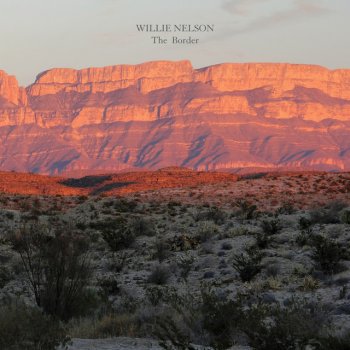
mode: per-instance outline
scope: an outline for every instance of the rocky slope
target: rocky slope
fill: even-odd
[[[92,195],[117,196],[146,191],[158,191],[164,189],[179,188],[192,189],[206,185],[213,185],[225,183],[228,185],[239,180],[239,176],[227,173],[211,172],[199,172],[184,168],[169,167],[153,171],[128,172],[117,174],[110,174],[86,176],[81,178],[72,178],[68,179],[63,177],[39,175],[38,174],[7,172],[0,172],[0,194],[28,195],[63,196],[83,196]]]
[[[35,82],[26,89],[19,87],[15,78],[0,70],[0,170],[29,171],[50,174],[75,174],[102,173],[120,171],[128,169],[155,169],[168,166],[183,166],[201,170],[221,170],[294,168],[328,170],[349,170],[350,130],[350,70],[329,70],[320,66],[281,64],[221,64],[200,69],[194,69],[189,61],[172,62],[161,61],[135,65],[125,65],[77,70],[71,69],[53,69],[39,74]]]

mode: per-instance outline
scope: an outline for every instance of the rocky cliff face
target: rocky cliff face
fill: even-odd
[[[79,70],[69,69],[53,69],[39,74],[35,82],[26,89],[19,87],[15,78],[0,70],[0,135],[2,146],[0,150],[0,169],[46,173],[73,173],[79,174],[115,171],[138,168],[157,168],[176,165],[205,170],[251,168],[298,168],[328,170],[350,170],[350,70],[329,70],[320,66],[280,64],[221,64],[200,69],[194,69],[189,61],[171,62],[161,61],[135,65],[123,65]]]

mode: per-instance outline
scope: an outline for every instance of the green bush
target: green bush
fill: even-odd
[[[177,264],[180,270],[180,276],[183,280],[187,282],[188,277],[190,272],[191,272],[192,267],[195,260],[196,259],[192,256],[187,255],[179,258]]]
[[[201,243],[205,242],[213,238],[218,232],[218,228],[216,224],[210,221],[202,221],[204,222],[200,222],[200,223],[198,226],[197,234],[199,238]]]
[[[341,213],[341,220],[344,224],[348,224],[349,226],[350,222],[350,209],[348,208],[344,209]]]
[[[262,230],[265,235],[270,236],[278,234],[281,231],[282,227],[280,221],[277,219],[271,219],[267,220],[263,220],[260,225],[260,226]]]
[[[269,243],[270,243],[271,239],[268,235],[262,232],[256,232],[255,235],[257,248],[258,246],[260,249],[264,249],[267,248]]]
[[[299,226],[299,230],[304,231],[311,231],[312,221],[305,217],[300,217],[298,225]]]
[[[343,209],[347,207],[347,204],[340,201],[333,201],[324,206],[320,208],[313,209],[310,213],[310,220],[312,224],[330,224],[339,223],[340,221],[340,214]]]
[[[7,283],[13,279],[13,277],[10,270],[5,266],[0,266],[0,289],[4,287]]]
[[[302,247],[310,243],[310,241],[312,238],[311,233],[312,235],[313,229],[311,220],[308,219],[304,217],[301,217],[298,224],[300,232],[295,238],[295,242],[298,246]]]
[[[262,269],[261,261],[262,259],[262,254],[259,249],[259,248],[255,246],[250,246],[252,247],[247,248],[245,252],[232,257],[232,264],[235,270],[239,273],[240,277],[243,282],[251,281]]]
[[[335,273],[339,271],[340,266],[340,262],[344,254],[344,250],[339,243],[331,239],[325,237],[318,235],[312,238],[312,246],[314,250],[313,253],[313,257],[320,267],[325,273]]]
[[[147,282],[148,280],[148,283],[159,285],[166,285],[170,277],[171,276],[170,271],[168,266],[158,265],[152,270],[152,271],[149,276]]]
[[[66,330],[61,323],[50,316],[43,314],[38,308],[30,307],[19,301],[13,301],[5,305],[0,306],[0,349],[7,350],[55,350],[60,345],[66,345],[69,339],[66,335]]]
[[[165,239],[161,238],[162,237],[157,237],[154,245],[154,249],[153,258],[158,260],[160,263],[162,262],[169,257],[171,253],[170,250],[170,246]]]
[[[135,234],[130,228],[126,219],[119,216],[117,219],[97,224],[98,229],[102,232],[102,236],[113,252],[116,252],[122,249],[128,248],[132,245],[135,240]]]
[[[310,235],[305,232],[307,231],[302,231],[297,235],[295,239],[295,243],[300,247],[302,247],[306,245],[310,242]]]
[[[203,288],[201,295],[198,299],[191,293],[187,295],[180,295],[176,293],[165,293],[168,297],[168,312],[155,319],[155,335],[162,339],[161,346],[166,349],[196,349],[192,344],[199,344],[205,348],[210,346],[214,349],[227,349],[241,342],[256,350],[287,350],[318,349],[322,350],[349,349],[349,336],[342,337],[330,336],[329,320],[328,316],[329,310],[322,305],[306,300],[291,299],[284,307],[277,303],[268,305],[262,302],[258,296],[250,294],[238,294],[236,298],[232,298],[207,288]]]
[[[220,225],[224,223],[226,218],[226,213],[217,207],[216,206],[212,206],[207,209],[200,212],[195,216],[195,220],[198,221],[212,221],[216,224],[220,224]]]
[[[129,225],[130,228],[132,232],[136,237],[141,236],[154,236],[156,232],[156,230],[153,223],[149,220],[148,220],[141,216],[137,216],[130,220]]]
[[[237,215],[243,219],[250,220],[258,216],[257,206],[250,203],[247,200],[243,199],[238,199],[234,204],[235,207],[238,207],[238,210],[236,214]]]
[[[297,211],[292,202],[286,202],[282,204],[282,206],[277,209],[276,212],[277,215],[281,214],[288,215],[294,214]]]
[[[282,308],[279,304],[275,305],[269,305],[258,303],[245,310],[240,327],[243,332],[248,336],[249,344],[253,349],[264,350],[306,349],[307,347],[319,344],[319,340],[320,334],[324,329],[327,320],[325,310],[312,304],[306,302],[292,301],[290,305]]]
[[[229,299],[217,296],[214,292],[203,289],[202,294],[202,300],[201,309],[203,328],[208,334],[210,345],[216,349],[226,349],[230,347],[234,344],[234,335],[236,334],[243,316],[241,300],[237,299]]]
[[[115,209],[119,212],[133,212],[136,210],[137,206],[137,202],[133,200],[129,200],[122,198],[117,200],[116,200],[114,204],[114,209]]]
[[[44,312],[64,320],[68,319],[86,312],[90,303],[94,303],[94,297],[92,292],[87,289],[87,284],[92,272],[88,252],[88,243],[86,238],[78,235],[70,234],[68,227],[58,227],[54,233],[46,232],[46,228],[36,224],[35,225],[23,226],[19,232],[11,236],[11,240],[14,250],[19,253],[29,284],[34,295],[36,304],[43,308]]]

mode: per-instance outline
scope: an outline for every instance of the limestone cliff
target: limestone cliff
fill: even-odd
[[[194,69],[189,61],[158,61],[135,65],[122,65],[78,70],[62,68],[51,69],[38,75],[36,81],[26,89],[19,87],[16,78],[0,70],[0,135],[2,142],[0,153],[0,169],[28,171],[47,173],[116,171],[133,168],[156,168],[175,165],[199,169],[278,168],[289,167],[336,170],[350,169],[350,70],[329,70],[323,67],[309,65],[253,63],[225,63],[199,69]]]

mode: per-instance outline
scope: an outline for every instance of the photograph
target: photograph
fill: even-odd
[[[0,350],[350,350],[350,0],[0,0]]]

